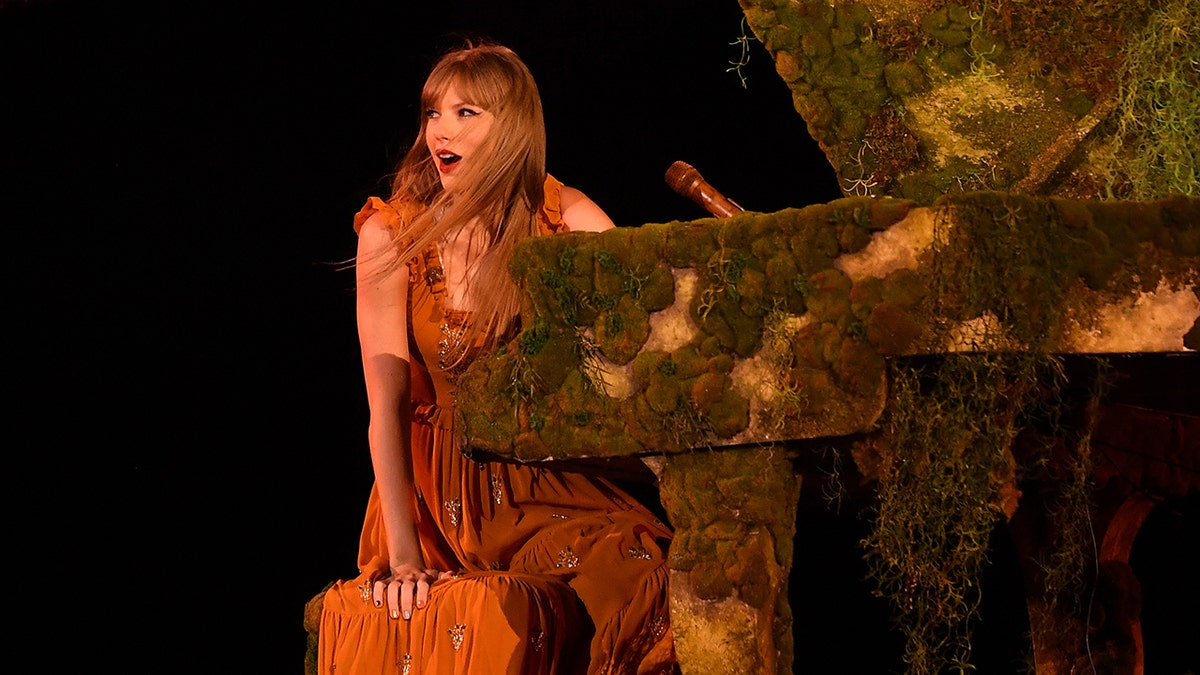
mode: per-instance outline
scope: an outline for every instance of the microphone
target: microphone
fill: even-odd
[[[740,205],[727,198],[705,181],[698,171],[690,165],[681,161],[676,161],[668,169],[665,176],[667,184],[677,193],[690,199],[718,218],[727,218],[744,210]]]

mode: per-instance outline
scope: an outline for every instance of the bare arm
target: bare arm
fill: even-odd
[[[393,234],[378,214],[364,223],[359,234],[356,301],[358,329],[370,416],[368,438],[389,552],[391,576],[374,583],[374,599],[378,607],[386,600],[391,617],[411,616],[414,601],[418,609],[425,605],[429,585],[438,574],[426,567],[420,547],[415,520],[415,499],[410,442],[411,422],[409,351],[407,331],[408,266],[394,266],[389,247]]]
[[[603,210],[579,190],[564,186],[561,192],[560,201],[563,221],[571,231],[590,231],[597,232],[612,228],[616,226]]]

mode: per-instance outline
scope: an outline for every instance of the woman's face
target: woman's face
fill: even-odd
[[[437,167],[443,188],[450,190],[456,179],[455,172],[460,171],[464,159],[474,160],[494,121],[494,116],[480,107],[463,101],[454,84],[451,84],[436,104],[425,111],[426,119],[425,136],[428,148]]]

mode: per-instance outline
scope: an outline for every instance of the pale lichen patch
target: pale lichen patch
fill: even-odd
[[[673,268],[675,301],[672,305],[661,311],[652,313],[649,318],[650,332],[642,351],[659,351],[672,352],[688,343],[699,333],[699,329],[692,318],[689,310],[699,282],[699,275],[695,269],[687,268]]]
[[[1026,115],[1025,120],[1035,119],[1028,114],[1044,107],[1037,96],[1027,90],[1010,85],[1003,77],[981,73],[957,78],[947,79],[920,96],[910,98],[907,103],[914,116],[913,130],[930,150],[936,165],[943,168],[950,158],[957,157],[979,162],[1002,153],[1006,139],[997,136],[994,129],[981,128],[977,120],[1007,118],[1015,115]]]
[[[899,269],[917,270],[918,266],[918,256],[934,242],[935,223],[932,211],[927,208],[914,208],[904,218],[887,229],[874,233],[869,244],[857,253],[840,255],[832,264],[854,281],[866,278],[882,278]]]
[[[1099,307],[1092,318],[1074,317],[1074,327],[1063,339],[1067,351],[1081,353],[1171,352],[1190,351],[1184,345],[1184,337],[1200,317],[1200,301],[1194,288],[1190,286],[1174,288],[1164,278],[1155,290],[1135,294]]]

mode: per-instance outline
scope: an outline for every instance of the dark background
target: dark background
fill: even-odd
[[[735,0],[633,0],[398,2],[173,2],[0,0],[0,222],[8,238],[9,358],[10,469],[6,474],[16,575],[12,605],[23,628],[17,650],[39,653],[56,673],[103,662],[120,672],[299,673],[304,651],[302,605],[329,581],[354,575],[358,530],[371,478],[350,274],[336,266],[355,252],[351,217],[369,195],[386,193],[383,180],[417,131],[417,94],[432,61],[462,33],[487,35],[517,50],[535,74],[545,102],[552,174],[589,194],[622,226],[698,218],[707,214],[666,187],[662,174],[675,159],[691,162],[720,190],[751,210],[766,212],[840,197],[833,171],[809,137],[762,45],[751,41],[744,88],[730,64],[741,57],[742,14]],[[798,661],[819,672],[899,671],[900,643],[865,582],[857,541],[865,526],[853,516],[806,504],[794,586]],[[980,672],[1013,672],[1021,646],[1021,592],[1006,575],[1008,563],[989,580]]]

